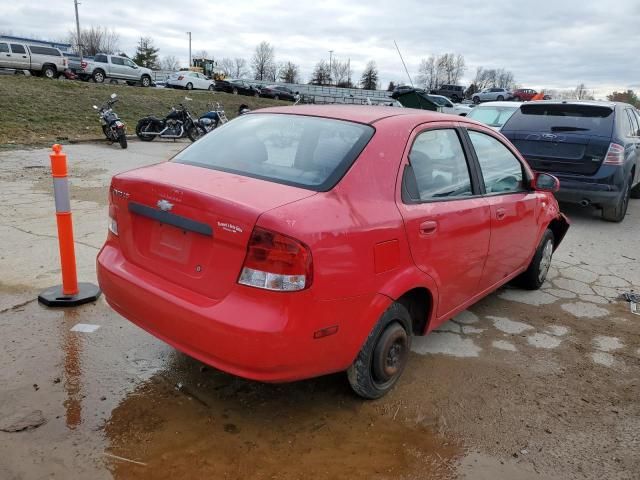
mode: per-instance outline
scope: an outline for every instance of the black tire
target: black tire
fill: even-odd
[[[97,70],[93,72],[92,77],[95,83],[103,83],[106,77],[105,76],[104,72],[101,70]]]
[[[498,95],[500,96],[497,96],[496,100],[499,101],[504,101],[504,96],[502,95]]]
[[[513,100],[519,102],[521,101],[521,98],[519,96],[515,96]]]
[[[191,125],[191,126],[187,131],[187,135],[189,139],[193,142],[197,141],[202,135],[202,130],[195,125]]]
[[[149,87],[151,84],[151,78],[147,75],[145,75],[141,77],[141,85],[144,87]]]
[[[109,127],[105,126],[107,125],[102,125],[102,130],[105,136],[108,140],[110,140],[109,135]]]
[[[400,377],[406,365],[409,355],[410,346],[411,318],[407,309],[399,303],[393,303],[382,315],[370,333],[365,343],[347,372],[349,383],[356,394],[367,399],[376,399],[381,397],[391,390]]]
[[[235,88],[233,88],[231,93],[234,95],[238,95],[238,91],[237,88],[233,87]]]
[[[476,103],[476,105],[480,103],[480,101],[479,97],[473,97],[472,100],[475,105]]]
[[[128,145],[127,142],[127,138],[125,133],[123,131],[119,136],[118,138],[118,142],[120,145],[122,149],[126,149]]]
[[[193,88],[193,84],[190,82],[186,84],[185,89],[188,90],[192,90]]]
[[[460,102],[460,98],[456,95],[452,95],[451,99],[453,103],[458,103]]]
[[[540,243],[527,270],[517,277],[514,283],[521,288],[529,290],[537,290],[544,284],[552,259],[555,241],[553,233],[549,228],[544,233]]]
[[[145,135],[145,131],[150,129],[152,126],[152,122],[143,120],[138,122],[136,129],[136,134],[141,141],[145,141],[149,142],[155,139],[156,135]],[[152,128],[151,131],[155,131]]]
[[[136,82],[132,81],[126,81],[126,84],[129,86],[135,86],[136,84]]]
[[[260,95],[261,94],[257,91],[254,92],[254,97],[259,97]]]
[[[215,89],[215,87],[212,83],[208,88],[209,91],[214,91]]]
[[[276,94],[273,98],[275,99],[273,100],[278,100],[280,99],[279,95]]]
[[[42,68],[42,76],[45,78],[51,79],[55,79],[57,75],[57,71],[56,68],[50,65],[47,65]]]
[[[618,201],[615,205],[602,207],[602,219],[606,221],[618,223],[622,222],[626,215],[631,194],[631,187],[632,179],[628,179],[630,180],[625,184],[624,189]]]

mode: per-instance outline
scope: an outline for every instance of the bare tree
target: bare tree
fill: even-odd
[[[267,42],[263,40],[256,48],[253,56],[251,62],[255,80],[268,80],[275,81],[276,71],[274,48]]]
[[[78,42],[76,31],[69,32],[69,42],[78,49],[78,46],[82,48],[83,55],[89,56],[93,56],[99,53],[113,54],[118,50],[119,36],[116,32],[105,27],[93,27],[81,29],[80,34],[80,41]]]
[[[331,77],[329,64],[325,60],[321,60],[315,65],[310,82],[310,83],[314,85],[329,85]]]
[[[247,68],[247,63],[245,59],[237,57],[233,59],[228,57],[226,57],[221,60],[220,65],[219,65],[223,72],[226,78],[227,77],[238,79],[248,77],[249,72]]]
[[[463,76],[466,69],[466,64],[463,56],[459,54],[447,53],[439,56],[432,55],[427,59],[422,59],[419,68],[418,83],[426,89],[429,90],[435,89],[444,84],[457,84]]]
[[[235,69],[235,65],[234,60],[228,57],[225,57],[220,61],[219,66],[223,72],[226,78],[227,77],[234,78],[234,77],[233,73]]]
[[[484,89],[493,87],[511,89],[515,88],[515,81],[513,73],[503,68],[495,69],[486,69],[483,67],[478,67],[475,78],[473,83],[477,91],[480,91]]]
[[[350,62],[346,61],[345,62],[341,62],[337,60],[334,60],[331,65],[331,74],[332,80],[335,85],[339,87],[346,87],[348,88],[352,86],[350,83],[350,79],[352,75],[352,71],[350,67]]]
[[[279,77],[283,82],[290,83],[299,83],[299,66],[290,61],[286,61],[280,68]]]
[[[578,100],[594,100],[594,95],[592,90],[588,90],[584,83],[580,83],[576,88],[574,92],[573,98],[577,99]]]
[[[208,51],[203,49],[198,52],[194,58],[207,59],[209,59],[209,55]]]
[[[438,79],[436,65],[436,60],[434,55],[432,55],[427,59],[422,59],[420,63],[419,70],[419,75],[417,80],[419,84],[428,91],[429,91],[438,87],[437,83]]]
[[[166,56],[162,59],[160,63],[162,71],[163,70],[172,71],[176,71],[180,69],[180,64],[178,60],[175,56],[171,55],[170,56]]]
[[[363,89],[370,90],[374,90],[377,88],[378,80],[378,72],[377,67],[375,61],[369,61],[366,66],[361,77],[360,82]]]

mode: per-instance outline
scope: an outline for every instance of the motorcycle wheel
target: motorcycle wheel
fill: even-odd
[[[153,131],[153,127],[152,122],[142,120],[137,123],[136,129],[136,134],[141,141],[145,141],[149,142],[155,140],[155,135],[146,135],[145,132],[149,131]]]
[[[125,133],[123,132],[119,134],[118,141],[122,149],[126,149],[128,145],[127,142],[127,138]]]
[[[108,140],[110,140],[108,128],[106,125],[102,125],[102,130],[105,136]]]
[[[201,130],[197,126],[193,125],[188,129],[187,134],[188,138],[193,142],[194,142],[200,138],[203,134]]]

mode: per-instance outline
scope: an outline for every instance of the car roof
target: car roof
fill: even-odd
[[[259,113],[267,113],[290,114],[313,116],[336,119],[368,124],[372,124],[384,118],[403,116],[415,116],[419,115],[421,122],[425,122],[443,120],[443,118],[460,120],[458,117],[425,110],[384,106],[356,105],[333,105],[302,105],[265,108],[254,112]]]
[[[564,104],[577,105],[582,105],[603,106],[607,106],[613,109],[617,105],[627,105],[621,102],[616,102],[596,100],[542,100],[535,103],[547,104],[560,105]]]
[[[488,106],[497,107],[507,107],[509,106],[518,107],[524,103],[526,102],[506,101],[495,101],[491,102],[485,102],[473,108],[479,108]]]

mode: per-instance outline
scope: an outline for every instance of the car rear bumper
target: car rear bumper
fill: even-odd
[[[281,382],[297,380],[345,370],[352,362],[376,320],[392,301],[386,296],[374,294],[328,301],[314,299],[313,293],[309,290],[291,293],[272,292],[237,285],[221,300],[213,300],[166,281],[128,262],[114,242],[108,241],[98,255],[97,262],[98,281],[108,302],[113,309],[143,329],[188,355],[216,368],[241,377],[268,382]],[[314,339],[314,332],[335,325],[339,327],[336,334],[322,338]]]
[[[573,177],[564,177],[560,175],[556,175],[560,181],[560,190],[555,193],[557,201],[578,204],[591,204],[600,206],[607,205],[615,205],[619,200],[621,192],[618,186],[614,184],[594,182],[593,180],[589,181],[590,179],[578,180]]]

